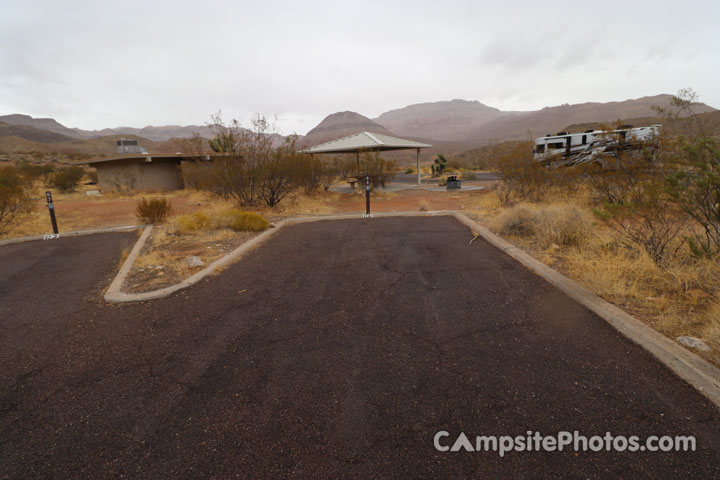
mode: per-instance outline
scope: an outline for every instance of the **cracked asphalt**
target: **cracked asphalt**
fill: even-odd
[[[311,222],[286,228],[241,261],[191,287],[165,299],[130,305],[104,305],[100,298],[118,266],[122,247],[133,244],[137,233],[107,234],[0,246],[0,478],[499,478],[720,478],[720,414],[711,403],[640,348],[481,238],[469,245],[470,231],[450,216]],[[438,452],[433,445],[434,434],[442,429],[456,435],[523,435],[529,430],[548,434],[576,430],[585,435],[696,435],[696,452],[510,452],[503,458],[492,452]]]

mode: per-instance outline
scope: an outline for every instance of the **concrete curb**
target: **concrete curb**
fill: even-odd
[[[556,271],[545,265],[478,224],[459,212],[451,213],[461,222],[476,231],[487,241],[530,269],[577,302],[597,314],[630,340],[641,346],[720,408],[720,369],[688,350],[682,347],[660,333]]]
[[[147,227],[147,225],[133,225],[131,226],[113,227],[98,229],[82,230],[58,234],[58,238],[71,237],[103,233],[108,233],[130,231],[142,229]],[[48,235],[35,235],[37,236],[22,237],[10,239],[0,240],[0,246],[10,244],[20,243],[39,240],[45,240]]]
[[[228,254],[205,267],[180,283],[156,290],[142,293],[122,293],[122,286],[147,238],[152,227],[147,227],[138,240],[113,281],[104,296],[105,301],[111,303],[117,303],[143,301],[163,298],[177,291],[191,286],[221,268],[240,258],[249,251],[262,243],[284,227],[295,224],[326,220],[356,219],[365,218],[359,214],[339,214],[334,215],[299,217],[287,219],[277,223],[275,228],[269,229],[239,246]],[[373,217],[409,216],[419,216],[448,215],[448,212],[441,211],[437,212],[391,212],[374,214]]]
[[[105,296],[106,301],[119,293],[125,280],[151,232],[154,227],[151,225],[146,227],[134,246],[107,290]]]
[[[460,222],[475,231],[488,242],[531,270],[577,302],[597,314],[627,338],[641,346],[720,408],[720,369],[651,328],[563,275],[540,262],[458,211],[434,211],[430,212],[394,212],[374,214],[374,217],[415,216],[453,216]],[[234,261],[269,238],[284,227],[295,224],[327,220],[358,219],[365,216],[357,214],[335,215],[290,218],[277,223],[275,228],[267,230],[178,284],[150,292],[135,294],[122,293],[120,288],[153,227],[147,227],[131,252],[106,293],[105,300],[109,302],[132,302],[163,298],[179,290],[190,286]]]

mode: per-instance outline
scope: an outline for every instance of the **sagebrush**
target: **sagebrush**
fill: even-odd
[[[172,207],[170,202],[165,198],[153,198],[149,199],[143,198],[137,202],[136,209],[136,216],[144,223],[158,224],[164,222],[169,217],[172,212]]]

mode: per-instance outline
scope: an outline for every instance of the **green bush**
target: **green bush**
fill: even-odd
[[[149,200],[143,198],[136,204],[136,216],[144,223],[149,223],[156,224],[164,222],[171,213],[172,209],[171,203],[166,198],[153,198]]]
[[[83,168],[79,166],[72,166],[60,170],[56,170],[49,178],[49,185],[53,188],[65,193],[73,192],[76,188],[79,182],[85,174],[85,172]]]
[[[236,231],[262,231],[269,228],[269,222],[262,216],[256,213],[240,211],[235,209],[231,209],[221,214],[224,221],[229,227]]]
[[[411,174],[415,173],[415,169],[411,167],[408,167],[405,171],[406,174]]]
[[[181,234],[185,234],[208,229],[211,225],[211,218],[203,212],[197,212],[193,214],[181,215],[175,219],[175,230]]]

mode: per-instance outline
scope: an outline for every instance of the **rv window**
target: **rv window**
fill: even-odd
[[[565,147],[564,142],[555,142],[553,143],[549,143],[548,146],[549,149],[562,149]]]
[[[545,151],[545,145],[543,144],[539,144],[541,145],[536,145],[536,152],[540,154],[544,153]]]
[[[585,145],[587,142],[587,135],[583,135],[582,138],[582,145]]]

